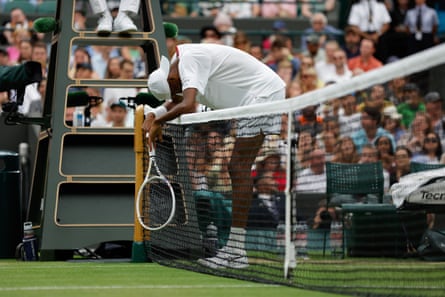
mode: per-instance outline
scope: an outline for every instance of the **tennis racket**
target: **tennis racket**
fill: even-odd
[[[156,162],[155,148],[151,150],[149,148],[149,165],[143,182],[138,190],[136,202],[136,210],[137,218],[142,227],[147,230],[154,231],[160,230],[166,227],[172,220],[175,214],[176,208],[176,197],[174,189],[169,181],[161,172]],[[152,171],[154,171],[154,175],[152,175]]]

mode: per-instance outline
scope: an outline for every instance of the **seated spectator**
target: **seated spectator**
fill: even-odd
[[[357,75],[383,66],[382,62],[374,57],[375,49],[375,44],[373,40],[364,38],[360,44],[360,55],[349,59],[348,64],[349,69],[352,71],[354,75]]]
[[[310,23],[312,27],[305,29],[301,37],[301,52],[307,51],[307,45],[306,40],[309,35],[315,34],[319,35],[319,43],[322,48],[324,48],[326,41],[331,40],[337,40],[339,36],[344,32],[328,24],[328,19],[322,12],[318,12],[313,14],[310,18]]]
[[[391,140],[393,147],[395,147],[395,143],[393,138],[391,134],[380,126],[380,123],[382,119],[381,114],[378,109],[373,107],[365,106],[361,114],[361,129],[357,131],[352,134],[352,138],[356,147],[358,152],[361,153],[361,148],[366,144],[373,144],[378,137],[385,135]]]
[[[213,21],[213,24],[216,28],[221,34],[222,35],[220,39],[222,44],[229,46],[233,46],[234,40],[233,41],[234,35],[237,31],[233,24],[232,18],[227,14],[222,12],[219,12]]]
[[[17,62],[20,64],[31,60],[32,58],[32,51],[33,47],[31,41],[32,40],[21,40],[19,43],[19,48],[18,46],[19,52],[19,57]]]
[[[250,0],[248,1],[232,1],[225,3],[222,9],[222,12],[226,13],[228,15],[233,19],[242,18],[252,18],[257,17],[259,16],[261,11],[261,7],[258,0]]]
[[[122,127],[120,128],[129,127],[126,125],[127,109],[126,104],[121,101],[117,101],[119,102],[115,102],[111,103],[110,108],[110,113],[108,118],[110,119],[111,125],[113,127]]]
[[[288,85],[291,83],[294,78],[293,75],[293,67],[292,63],[288,60],[283,60],[279,62],[278,63],[278,64],[275,70],[275,71],[282,80]]]
[[[303,169],[308,168],[310,164],[310,153],[314,150],[315,146],[315,142],[314,138],[309,131],[307,131],[303,130],[298,133],[297,143],[296,160],[297,161],[296,170],[298,172]]]
[[[260,153],[256,160],[255,168],[252,172],[253,177],[259,176],[266,172],[271,172],[276,182],[277,188],[280,192],[284,191],[286,184],[286,173],[282,165],[281,159],[282,154],[278,149],[270,148],[266,148],[264,151]]]
[[[340,82],[349,80],[353,75],[351,71],[349,69],[347,63],[347,59],[346,54],[344,50],[339,48],[340,49],[335,50],[333,54],[333,64],[334,68],[330,71],[324,75],[325,79],[325,82],[333,81],[337,83]]]
[[[73,22],[73,28],[76,30],[80,31],[85,30],[87,29],[86,24],[87,18],[86,13],[84,10],[76,9],[74,13]]]
[[[366,144],[362,149],[362,154],[361,152],[359,163],[363,164],[364,163],[375,163],[379,161],[378,157],[379,155],[378,149],[371,144]],[[383,167],[384,187],[384,193],[388,193],[390,186],[390,174],[388,170],[384,168]]]
[[[104,116],[104,106],[103,102],[100,103],[96,105],[90,107],[90,126],[93,127],[111,127],[111,123],[107,122],[106,118]],[[94,96],[101,97],[101,92],[102,92],[101,88],[89,87],[88,86],[85,90],[89,96]]]
[[[0,66],[11,66],[12,64],[11,59],[10,61],[9,55],[5,47],[0,47]]]
[[[74,77],[76,79],[91,79],[95,78],[93,76],[94,73],[92,65],[88,63],[80,63],[76,65],[76,71]]]
[[[319,89],[323,87],[324,83],[320,80],[319,81],[317,73],[315,69],[316,68],[309,68],[300,71],[299,76],[300,84],[302,88],[303,93],[305,93]]]
[[[424,112],[418,112],[415,116],[413,121],[405,134],[402,136],[397,144],[405,146],[410,150],[413,156],[419,154],[422,150],[422,149],[426,135],[433,130],[432,129],[431,122],[428,115]]]
[[[323,118],[316,114],[317,106],[313,105],[306,107],[302,109],[302,114],[296,116],[295,127],[295,133],[299,133],[302,131],[306,131],[310,132],[313,137],[322,132],[323,130]]]
[[[262,45],[263,50],[269,53],[272,42],[278,37],[280,37],[286,34],[287,30],[287,28],[286,23],[282,20],[275,20],[273,24],[272,29],[273,33],[263,40]]]
[[[438,134],[434,132],[430,132],[426,134],[424,139],[422,149],[420,153],[412,157],[411,161],[420,163],[433,164],[439,164],[442,156],[442,146],[440,138]]]
[[[301,70],[305,69],[314,68],[315,66],[315,61],[313,57],[309,55],[301,54],[299,60],[300,58],[300,68]]]
[[[392,172],[394,168],[394,153],[395,147],[392,146],[392,144],[391,139],[384,135],[382,136],[381,136],[376,139],[374,144],[378,152],[378,160],[380,160],[384,169],[389,172]]]
[[[81,46],[77,46],[74,50],[74,51],[70,59],[69,74],[70,77],[73,78],[75,77],[75,74],[77,70],[77,65],[80,64],[88,64],[92,65],[91,54],[90,56],[89,48]],[[99,75],[95,73],[95,77],[99,78]]]
[[[233,47],[242,50],[246,52],[251,53],[251,42],[249,38],[245,32],[243,31],[239,31],[239,30],[234,34],[233,39]],[[262,55],[260,55],[259,60],[262,60]],[[262,51],[261,46],[259,49]]]
[[[20,63],[19,58],[20,60],[20,43],[23,41],[27,40],[31,40],[31,34],[29,30],[25,29],[16,29],[12,34],[12,43],[6,48],[10,59],[11,63],[14,64]]]
[[[342,48],[345,50],[347,57],[348,60],[354,57],[356,57],[360,55],[360,45],[361,37],[358,29],[354,26],[347,26],[344,31],[344,38],[343,36],[344,42]]]
[[[325,48],[325,60],[321,61],[316,61],[315,66],[318,78],[324,83],[328,82],[327,76],[331,73],[335,72],[334,55],[335,51],[340,48],[337,42],[338,41],[332,40],[327,42],[326,43],[324,50]]]
[[[337,139],[335,135],[332,131],[325,131],[321,137],[322,141],[322,146],[324,149],[326,155],[325,156],[326,161],[328,162],[332,161],[335,155],[336,151],[337,143]]]
[[[222,44],[221,37],[222,39],[222,35],[217,28],[213,25],[207,25],[202,27],[201,26],[200,35],[201,43],[213,43]]]
[[[417,112],[424,112],[426,109],[421,96],[419,87],[414,83],[409,83],[404,86],[403,91],[403,100],[405,101],[397,106],[397,110],[402,116],[401,122],[404,128],[409,128],[412,122],[415,117]]]
[[[343,110],[343,114],[339,115],[340,132],[340,136],[347,136],[352,134],[357,131],[361,128],[361,123],[360,119],[361,115],[357,110],[357,107],[355,94],[349,94],[341,97],[341,102]]]
[[[121,70],[120,63],[122,58],[120,57],[113,57],[108,60],[105,72],[104,78],[107,79],[118,79],[121,73],[120,74]]]
[[[410,150],[405,146],[397,146],[395,152],[395,166],[394,170],[390,175],[390,185],[394,185],[392,184],[399,182],[400,178],[405,175],[409,174],[411,170],[410,166],[412,154]]]
[[[290,62],[292,67],[292,80],[299,73],[300,67],[300,61],[292,55],[287,46],[285,42],[285,39],[281,38],[276,38],[272,43],[269,54],[265,63],[268,65],[276,72],[278,67],[278,64],[282,61],[286,60]]]
[[[320,149],[314,149],[310,154],[310,167],[303,170],[297,175],[297,178],[295,188],[296,192],[315,192],[322,193],[326,192],[326,181],[325,158],[325,152]]]
[[[350,136],[345,136],[341,137],[337,144],[335,154],[332,160],[332,162],[339,163],[357,163],[359,160],[359,155],[352,139]]]
[[[278,188],[272,172],[265,171],[254,179],[254,196],[249,210],[248,223],[248,227],[265,228],[276,228],[280,221],[284,221],[285,200],[284,193],[278,191]]]
[[[326,54],[325,49],[320,46],[319,40],[319,36],[315,34],[312,34],[306,37],[306,50],[302,52],[302,55],[311,57],[314,61],[314,63],[316,63],[320,61],[324,61],[326,58]]]
[[[369,96],[366,97],[364,102],[358,105],[357,110],[362,113],[364,107],[367,106],[374,108],[377,108],[382,115],[385,108],[390,107],[388,106],[393,106],[393,103],[386,99],[386,95],[384,86],[381,84],[376,84],[370,88],[370,91]]]
[[[405,77],[398,77],[389,81],[387,85],[387,94],[388,100],[392,102],[394,105],[398,105],[403,102],[404,102],[403,93],[404,95],[404,86],[408,83],[408,79]]]
[[[443,150],[445,147],[445,117],[442,106],[443,106],[442,99],[438,92],[429,92],[424,96],[425,103],[425,107],[426,111],[430,118],[433,129],[439,136],[441,138],[442,148]]]
[[[393,137],[396,143],[400,142],[399,141],[403,136],[406,132],[404,128],[402,127],[401,123],[402,115],[397,112],[397,108],[394,106],[390,106],[384,109],[383,118],[383,123],[382,127],[390,133]]]
[[[199,1],[193,0],[189,1],[181,2],[176,2],[172,3],[169,1],[164,1],[162,5],[164,12],[164,14],[166,14],[172,17],[196,17],[200,14],[200,10],[198,2]]]
[[[295,18],[297,15],[297,7],[296,0],[283,1],[279,0],[270,0],[265,2],[261,4],[261,16],[265,18]]]
[[[303,1],[301,8],[301,13],[304,17],[308,18],[312,18],[318,13],[322,13],[323,15],[334,10],[336,4],[336,0],[303,0],[302,3]]]
[[[293,98],[302,94],[303,94],[303,92],[300,81],[298,77],[297,77],[291,81],[290,84],[287,85],[286,90],[286,98]]]
[[[4,29],[2,33],[8,44],[14,44],[14,32],[17,30],[22,30],[30,32],[33,26],[33,22],[27,18],[26,14],[24,13],[22,9],[17,7],[18,8],[13,8],[10,12],[10,20],[4,24]],[[44,36],[44,33],[37,33],[37,35],[31,36],[33,40],[42,40]]]
[[[261,61],[264,59],[264,52],[262,46],[259,44],[250,44],[249,49],[249,53],[256,58]],[[235,48],[236,46],[236,37],[235,39]]]
[[[206,17],[216,17],[216,16],[221,10],[224,4],[222,2],[218,1],[198,1],[199,11],[200,15]]]

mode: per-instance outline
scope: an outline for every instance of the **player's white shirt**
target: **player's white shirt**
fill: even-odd
[[[212,44],[185,44],[177,46],[177,52],[179,59],[179,73],[182,83],[182,89],[195,88],[198,90],[197,100],[201,103],[213,109],[221,109],[247,105],[271,101],[268,96],[285,88],[285,84],[277,74],[267,66],[257,60],[246,52],[227,46]]]

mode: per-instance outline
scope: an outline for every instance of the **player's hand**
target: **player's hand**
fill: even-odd
[[[157,141],[162,141],[162,125],[155,121],[152,121],[151,127],[148,133],[149,133],[148,140],[148,144],[151,150],[152,149],[154,148],[154,143]]]
[[[145,117],[145,119],[142,127],[145,133],[148,133],[150,131],[152,124],[155,119],[155,117],[154,113],[148,113]]]

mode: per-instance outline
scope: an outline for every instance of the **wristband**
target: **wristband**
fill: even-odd
[[[163,105],[162,105],[158,107],[153,110],[153,114],[154,113],[156,118],[158,118],[162,116],[168,112],[167,108]]]
[[[144,114],[145,118],[149,113],[154,113],[154,109],[148,105],[144,105]]]

